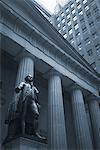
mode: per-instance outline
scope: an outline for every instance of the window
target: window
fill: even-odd
[[[94,12],[97,13],[99,10],[97,6],[94,8]]]
[[[83,15],[83,12],[81,11],[80,10],[79,15]]]
[[[97,37],[97,33],[95,32],[93,33],[92,34],[93,38],[96,39]]]
[[[56,26],[60,27],[60,23]]]
[[[80,9],[81,8],[81,4],[80,3],[77,7],[77,9]]]
[[[57,21],[61,20],[59,19],[61,18],[57,17]]]
[[[75,8],[72,12],[72,14],[75,14]]]
[[[74,27],[76,31],[79,27],[78,24],[77,24],[74,26]]]
[[[72,44],[74,43],[74,39],[72,37],[70,40],[71,45]]]
[[[62,22],[63,24],[65,21],[65,19],[63,19]]]
[[[72,34],[72,29],[69,30],[69,35]]]
[[[62,30],[63,28],[63,32],[66,28],[66,26],[63,26]]]
[[[93,27],[95,25],[93,24],[95,23],[91,22],[89,23],[90,27]]]
[[[71,4],[71,8],[75,7],[74,6],[74,4]]]
[[[81,51],[82,47],[80,42],[78,45],[78,50]]]
[[[96,71],[96,65],[94,61],[91,65]]]
[[[69,27],[71,25],[71,21],[69,21],[68,24]]]
[[[81,0],[76,0],[76,4],[77,3]]]
[[[68,16],[67,14],[67,19],[71,18],[70,17],[70,13]]]
[[[86,6],[85,9],[86,11],[89,10],[89,6]]]
[[[64,34],[64,38],[66,39],[67,38],[67,34]]]
[[[100,16],[95,19],[99,22],[100,20]]]
[[[95,47],[97,52],[100,52],[100,44],[97,44]]]
[[[83,30],[81,31],[86,32],[87,28],[85,27],[81,29]]]
[[[76,15],[73,19],[73,21],[76,21],[77,19]]]
[[[62,18],[64,15],[64,13],[61,13]]]
[[[69,12],[69,8],[68,9],[67,7],[66,12]]]
[[[61,30],[57,31],[60,33],[61,33]]]
[[[86,38],[85,41],[86,45],[90,44],[91,43],[89,38]]]
[[[87,17],[90,18],[91,17],[91,13],[89,13],[91,12],[87,13]]]
[[[80,32],[79,31],[76,35],[77,37],[80,36]]]
[[[87,52],[89,56],[93,55],[93,53],[92,49],[88,50]]]
[[[87,3],[87,0],[83,0],[83,4]]]
[[[85,22],[84,18],[81,18],[80,21],[81,23]]]

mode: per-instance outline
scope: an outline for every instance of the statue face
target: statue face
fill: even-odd
[[[30,75],[28,75],[25,80],[27,81],[25,82],[33,82],[33,77]]]

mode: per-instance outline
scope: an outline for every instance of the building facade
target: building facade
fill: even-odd
[[[55,15],[53,15],[53,19],[54,25],[58,31],[58,32],[62,34],[62,36],[70,42],[81,55],[81,56],[85,58],[88,63],[99,73],[100,73],[100,1],[98,0],[69,0],[69,2],[61,8],[59,12]]]
[[[100,100],[100,77],[98,73],[87,63],[69,42],[63,38],[55,28],[34,5],[31,0],[16,1],[6,0],[1,0],[0,4],[1,6],[0,32],[1,38],[1,71],[0,92],[1,96],[0,107],[0,113],[1,117],[0,121],[0,143],[2,144],[7,134],[7,125],[4,123],[10,101],[16,100],[14,96],[14,90],[17,85],[22,82],[27,74],[31,74],[34,78],[34,85],[40,90],[39,97],[39,101],[41,105],[39,123],[39,132],[43,135],[47,137],[47,145],[30,139],[19,137],[9,142],[1,147],[5,150],[16,150],[14,149],[20,150],[47,149],[56,150],[63,149],[67,150],[74,149],[100,149],[100,108],[99,104]]]

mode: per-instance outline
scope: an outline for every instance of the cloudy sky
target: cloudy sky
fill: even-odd
[[[69,0],[67,0],[37,0],[35,1],[39,2],[47,9],[52,13],[54,12],[54,8],[57,3],[63,4],[66,3],[64,2]]]

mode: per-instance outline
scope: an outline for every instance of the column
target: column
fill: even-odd
[[[25,80],[23,79],[29,74],[33,76],[34,76],[34,62],[32,58],[28,56],[23,56],[20,61],[17,75],[16,85],[17,85],[21,82]]]
[[[94,142],[95,149],[100,149],[100,109],[99,105],[98,100],[97,101],[95,97],[90,97],[89,101],[88,99],[88,104],[90,115],[93,132]]]
[[[76,135],[76,139],[77,149],[83,150],[87,149],[91,149],[92,150],[92,142],[89,129],[88,122],[86,114],[84,102],[82,92],[80,88],[76,85],[72,87],[71,95],[72,101],[72,107],[73,115],[75,130]]]
[[[52,72],[51,74],[50,72],[50,76],[48,84],[48,140],[49,148],[52,150],[62,150],[66,149],[67,150],[67,146],[66,133],[65,125],[64,112],[63,101],[62,92],[61,81],[60,77],[56,72]]]

